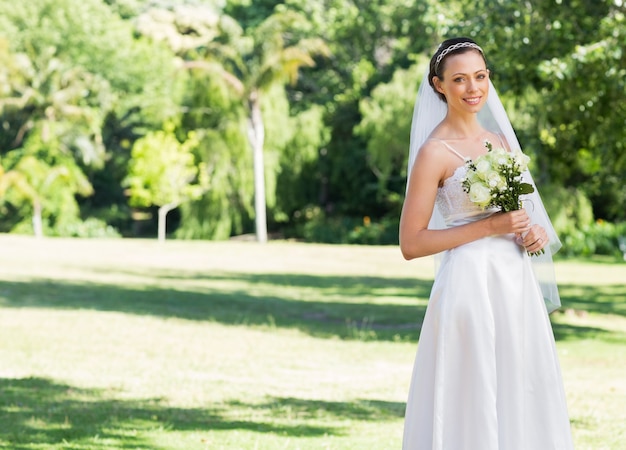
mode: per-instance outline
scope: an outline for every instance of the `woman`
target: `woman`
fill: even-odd
[[[486,153],[485,140],[510,150],[520,146],[491,82],[482,49],[470,38],[454,38],[442,43],[431,60],[429,73],[420,88],[413,118],[407,190],[400,223],[400,248],[406,259],[438,254],[438,267],[421,333],[406,409],[403,450],[445,449],[450,450],[540,450],[573,448],[564,392],[548,311],[560,304],[551,266],[551,254],[561,246],[536,191],[529,196],[526,209],[505,213],[482,209],[471,203],[461,184],[466,171],[465,161]],[[537,258],[527,254],[543,250],[544,254]],[[526,172],[525,181],[532,183],[532,178]]]

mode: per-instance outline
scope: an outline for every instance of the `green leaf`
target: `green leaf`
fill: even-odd
[[[521,195],[525,194],[529,194],[534,192],[534,188],[531,184],[527,183],[521,183],[520,186],[520,191],[519,191]]]

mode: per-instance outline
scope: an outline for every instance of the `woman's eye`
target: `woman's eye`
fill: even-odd
[[[458,83],[458,82],[462,82],[463,80],[463,78],[462,77],[458,77],[453,80]]]
[[[485,78],[485,75],[483,74],[479,74],[477,78],[481,80]]]

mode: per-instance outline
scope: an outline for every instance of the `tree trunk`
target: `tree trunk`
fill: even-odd
[[[263,148],[264,146],[264,126],[260,106],[259,96],[257,91],[253,91],[250,95],[248,100],[249,104],[249,114],[248,137],[253,152],[254,170],[255,202],[255,215],[256,235],[257,241],[263,243],[267,242],[266,196],[265,191],[264,162]]]
[[[172,210],[178,206],[178,204],[170,203],[159,207],[158,212],[158,241],[163,243],[166,239],[166,218],[168,213]]]

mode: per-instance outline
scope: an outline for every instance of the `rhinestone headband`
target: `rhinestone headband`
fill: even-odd
[[[437,72],[440,63],[446,55],[453,51],[463,48],[473,48],[483,53],[482,48],[476,44],[471,42],[459,42],[461,43],[454,44],[448,47],[441,52],[437,57],[435,63],[435,72]]]

